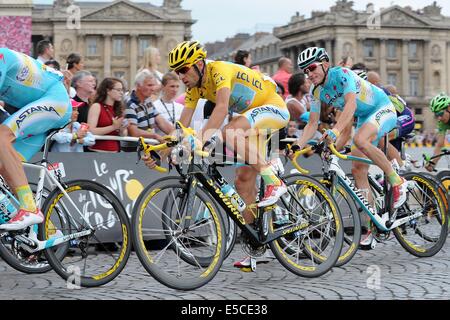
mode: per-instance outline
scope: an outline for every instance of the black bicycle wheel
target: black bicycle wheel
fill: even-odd
[[[342,217],[344,229],[344,240],[342,250],[337,262],[335,266],[339,267],[345,265],[352,259],[358,250],[361,237],[361,221],[359,213],[354,200],[351,195],[347,192],[345,188],[340,185],[336,185],[336,194],[333,194],[335,200],[337,204]],[[311,175],[329,189],[331,186],[330,181],[323,179],[323,175],[319,174]]]
[[[331,193],[318,181],[311,177],[295,174],[284,178],[289,191],[278,200],[277,206],[285,209],[285,223],[281,224],[279,217],[270,224],[272,233],[281,228],[287,228],[296,224],[301,223],[302,228],[295,232],[291,232],[270,243],[271,251],[283,266],[295,274],[305,277],[317,277],[326,273],[336,264],[342,249],[344,233],[342,219],[337,205]]]
[[[133,209],[132,220],[132,236],[136,253],[144,267],[157,281],[171,288],[181,290],[192,290],[200,287],[212,280],[220,268],[225,254],[225,231],[222,217],[217,209],[212,197],[198,188],[195,194],[193,206],[180,211],[180,203],[184,198],[175,194],[186,187],[179,177],[159,179],[145,188],[136,201]],[[173,205],[168,204],[168,198],[172,198]],[[164,210],[171,208],[170,212]],[[198,216],[199,212],[202,216]]]
[[[91,234],[73,239],[69,242],[65,242],[55,247],[69,247],[68,253],[60,260],[55,253],[54,248],[45,249],[45,254],[49,263],[60,276],[73,286],[90,287],[95,287],[106,284],[118,276],[125,266],[131,251],[131,242],[129,241],[130,229],[129,219],[123,206],[119,200],[109,189],[97,182],[86,180],[78,180],[65,183],[65,190],[67,197],[60,189],[55,189],[48,197],[43,206],[44,222],[39,230],[40,238],[47,241],[54,227],[64,235],[92,230]],[[58,223],[62,212],[67,219],[66,224],[68,228]]]
[[[393,230],[395,236],[401,245],[410,253],[418,257],[430,257],[438,253],[445,243],[448,231],[448,213],[445,207],[444,200],[440,195],[438,186],[435,181],[422,174],[409,172],[402,175],[408,182],[408,190],[407,199],[404,205],[398,209],[397,218],[403,218],[418,214],[419,216]]]
[[[226,248],[224,260],[230,255],[235,245],[237,238],[237,227],[233,220],[227,215],[221,207],[216,204],[216,201],[214,201],[216,211],[220,212],[223,218],[226,240]],[[182,203],[186,201],[187,196],[186,191],[188,186],[184,185],[184,187],[173,191],[174,197],[167,197],[164,202],[163,207],[163,212],[177,214],[177,210],[174,210],[174,205],[182,205]],[[198,257],[192,260],[190,255],[184,255],[182,250],[179,256],[186,261],[193,264],[198,263],[203,266],[208,266],[212,257]],[[205,220],[209,219],[209,209],[205,206],[198,208],[198,212],[194,213],[192,217],[195,221]],[[169,217],[163,214],[161,218],[165,224],[169,224],[173,222],[178,224],[177,217]],[[199,184],[197,187],[199,192],[206,196],[207,191]],[[164,179],[169,179],[183,183],[179,178],[173,177],[163,178]],[[171,241],[169,235],[166,240]],[[173,224],[170,228],[176,228]],[[175,245],[178,242],[174,242]]]
[[[29,253],[27,250],[23,249],[17,241],[7,233],[3,233],[0,237],[0,257],[11,267],[21,272],[29,274],[38,274],[45,273],[52,269],[45,257],[44,251],[33,253]],[[60,258],[66,254],[67,248],[60,247],[57,251],[57,256]],[[50,192],[45,186],[41,197],[45,200]],[[38,186],[34,183],[30,183],[30,187],[34,195]],[[64,218],[59,222],[64,225]]]

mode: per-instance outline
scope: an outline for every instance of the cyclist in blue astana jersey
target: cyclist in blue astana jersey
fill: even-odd
[[[17,110],[0,125],[0,144],[2,148],[0,155],[0,173],[6,180],[17,196],[20,206],[18,213],[8,223],[0,225],[0,229],[7,230],[19,230],[43,221],[43,215],[37,208],[22,165],[20,161],[29,160],[43,147],[48,130],[65,126],[70,120],[72,109],[67,91],[62,81],[64,77],[61,73],[24,54],[5,48],[0,48],[0,99]]]
[[[320,114],[320,104],[323,102],[342,111],[342,114],[334,128],[326,131],[322,138],[335,142],[342,132],[355,117],[357,118],[357,127],[353,142],[357,148],[352,151],[352,155],[361,157],[365,156],[370,159],[386,173],[393,188],[394,204],[395,209],[399,208],[406,200],[407,182],[395,172],[386,156],[378,147],[382,137],[396,127],[397,120],[396,111],[388,96],[379,88],[357,76],[354,72],[349,69],[341,67],[331,67],[328,55],[324,48],[312,47],[301,52],[298,58],[298,65],[303,72],[308,75],[313,84],[311,91],[313,98],[311,105],[311,112],[309,121],[305,128],[302,136],[297,142],[298,147],[303,148],[316,131]],[[354,161],[352,171],[358,188],[369,190],[368,173],[369,165]]]

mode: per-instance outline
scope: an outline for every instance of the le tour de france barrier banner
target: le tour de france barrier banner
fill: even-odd
[[[51,152],[48,157],[49,163],[63,163],[66,176],[63,180],[66,181],[84,179],[96,181],[109,188],[116,195],[123,205],[130,219],[133,207],[139,195],[146,186],[160,178],[170,176],[178,176],[177,170],[173,169],[169,172],[164,174],[147,168],[141,160],[137,165],[137,153],[127,153],[123,152],[115,154],[97,153],[61,153]],[[100,201],[91,201],[88,199],[76,199],[84,216],[100,225],[111,214],[109,207]],[[322,162],[316,154],[309,158],[300,158],[299,162],[301,166],[311,171],[311,173],[321,173]],[[229,183],[234,184],[235,167],[227,166],[229,167],[219,168],[219,170]],[[30,183],[36,183],[38,179],[38,171],[26,168],[26,173]],[[293,168],[288,161],[285,165],[285,174],[292,172]],[[115,225],[116,221],[108,221],[107,228],[118,229]],[[40,153],[33,158],[31,162],[39,162],[42,158],[42,154]],[[347,171],[350,167],[350,162],[341,162],[342,167]],[[161,204],[156,204],[159,208],[161,208]],[[283,156],[281,160],[286,160]],[[167,163],[162,165],[167,167]]]

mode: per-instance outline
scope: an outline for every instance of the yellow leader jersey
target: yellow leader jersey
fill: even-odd
[[[222,88],[230,88],[229,112],[243,113],[247,110],[265,105],[273,105],[286,108],[285,102],[276,92],[276,84],[270,77],[266,76],[259,72],[240,65],[229,62],[217,61],[207,61],[205,73],[207,76],[206,83],[200,88],[192,88],[186,92],[185,107],[195,109],[200,98],[206,99],[215,103],[217,91]]]

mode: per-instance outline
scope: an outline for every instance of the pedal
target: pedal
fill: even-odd
[[[256,272],[256,264],[257,266],[256,258],[255,260],[252,256],[250,259],[250,266],[252,271],[255,272]]]
[[[376,248],[377,244],[377,242],[375,238],[372,240],[371,247],[372,250]]]
[[[252,272],[253,272],[252,268],[248,267],[244,267],[239,269],[241,270],[239,271],[245,272],[249,272],[247,273]]]

